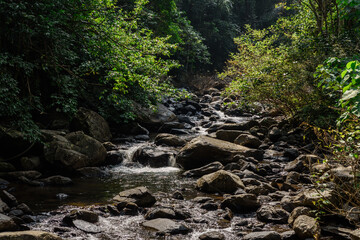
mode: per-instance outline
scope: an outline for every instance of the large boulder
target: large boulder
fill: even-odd
[[[8,216],[4,215],[5,214],[0,214],[0,231],[10,231],[17,230],[17,226],[15,222],[14,223],[13,219]]]
[[[259,209],[257,211],[257,217],[260,221],[267,222],[283,223],[287,223],[289,217],[289,213],[282,208],[278,206],[264,205]]]
[[[253,120],[248,120],[250,121],[247,121],[239,123],[227,123],[223,124],[215,125],[208,129],[208,133],[215,132],[218,130],[233,130],[244,131],[249,130],[253,127],[255,126],[259,126],[259,124],[257,121]]]
[[[40,231],[19,231],[17,232],[4,232],[0,233],[0,240],[61,240],[63,239],[54,234],[46,232]]]
[[[250,134],[240,134],[234,141],[234,143],[251,148],[258,148],[262,143],[259,139],[259,138]]]
[[[72,170],[90,166],[95,166],[100,164],[104,162],[106,157],[106,149],[100,142],[93,138],[87,135],[80,131],[68,134],[64,137],[59,135],[54,136],[52,141],[44,145],[44,155],[46,160],[50,163],[69,170]]]
[[[197,168],[203,166],[212,162],[217,161],[221,162],[222,164],[226,164],[232,161],[235,155],[241,155],[247,157],[253,157],[257,159],[262,159],[263,155],[263,151],[259,150],[252,149],[239,145],[225,141],[205,136],[201,136],[194,139],[188,143],[182,148],[177,156],[177,163],[181,165],[186,170]]]
[[[282,239],[280,234],[274,231],[263,231],[261,232],[253,232],[248,234],[244,236],[243,240],[280,240]]]
[[[84,108],[80,108],[75,115],[71,123],[71,129],[74,131],[82,131],[86,134],[96,139],[101,142],[105,142],[110,140],[112,136],[111,135],[109,126],[105,119],[102,117],[97,113],[91,110]]]
[[[138,187],[136,188],[135,188],[123,191],[113,198],[114,201],[121,202],[132,202],[136,204],[140,207],[150,207],[154,205],[156,201],[155,197],[152,195],[146,187]]]
[[[216,138],[222,140],[230,142],[234,142],[235,139],[240,135],[245,133],[244,131],[234,130],[218,130],[216,133]]]
[[[134,106],[136,110],[137,114],[138,121],[143,125],[146,127],[152,128],[157,130],[160,127],[165,123],[168,122],[176,121],[177,119],[176,115],[166,107],[162,104],[158,103],[156,107],[156,111],[153,110],[148,108],[145,108],[139,105],[135,104]]]
[[[244,189],[245,187],[240,178],[236,175],[232,173],[222,170],[217,171],[217,172],[205,175],[199,179],[198,178],[197,184],[197,188],[202,191],[206,192],[215,193],[234,193],[238,188]]]

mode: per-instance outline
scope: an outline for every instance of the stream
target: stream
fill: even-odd
[[[248,218],[253,220],[256,213],[236,215],[231,222],[227,221],[218,221],[219,216],[224,214],[224,210],[209,211],[201,208],[201,205],[190,200],[200,196],[210,196],[220,203],[221,196],[202,193],[194,189],[196,179],[182,177],[182,170],[176,166],[174,158],[166,167],[154,168],[132,162],[133,155],[136,150],[146,146],[161,151],[178,151],[179,148],[154,145],[153,139],[146,141],[138,141],[133,139],[116,145],[117,149],[126,157],[120,165],[102,167],[108,176],[101,178],[90,179],[84,178],[72,178],[73,182],[72,186],[56,187],[31,187],[19,184],[14,186],[13,194],[17,196],[18,201],[26,203],[36,214],[37,222],[28,226],[32,229],[55,232],[65,239],[154,239],[197,239],[202,233],[216,230],[225,235],[227,239],[237,239],[234,229],[236,229],[236,223],[242,222]],[[193,220],[185,223],[194,231],[186,235],[176,235],[164,238],[156,235],[154,231],[145,230],[141,225],[144,220],[143,215],[130,216],[124,215],[112,216],[104,212],[104,206],[111,203],[112,198],[121,191],[145,185],[153,193],[157,200],[156,206],[170,206],[175,208],[184,209],[190,212]],[[67,213],[76,208],[90,209],[100,214],[99,225],[101,232],[96,234],[84,232],[75,228],[67,228],[62,226],[62,219]],[[216,124],[221,124],[226,122],[237,123],[249,120],[251,117],[231,117],[218,110],[213,109],[209,103],[209,107],[213,113],[212,117],[199,114],[190,117],[195,125],[188,128],[190,134],[183,136],[188,139],[207,134],[207,128],[203,125],[212,126],[216,117]],[[170,198],[175,191],[180,191],[185,199],[181,201]]]

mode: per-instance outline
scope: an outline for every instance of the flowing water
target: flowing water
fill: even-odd
[[[195,180],[181,177],[182,170],[177,168],[173,161],[168,167],[152,168],[131,162],[134,153],[139,147],[152,146],[159,150],[175,150],[172,148],[157,146],[150,142],[138,142],[126,143],[118,145],[118,150],[124,153],[126,157],[122,164],[103,168],[110,176],[106,178],[97,179],[73,178],[73,185],[64,187],[32,187],[21,185],[14,185],[14,194],[20,202],[26,202],[38,216],[38,223],[30,225],[31,229],[62,232],[61,237],[68,239],[166,239],[197,239],[200,234],[214,230],[219,231],[226,235],[228,239],[238,239],[233,230],[237,228],[236,222],[249,218],[253,220],[254,214],[237,216],[230,222],[218,220],[220,215],[224,215],[224,210],[208,211],[200,208],[200,205],[190,200],[198,196],[207,196],[195,190]],[[156,236],[154,232],[146,230],[140,225],[144,220],[142,213],[136,216],[111,216],[101,211],[104,205],[110,203],[112,198],[121,191],[140,186],[146,186],[154,194],[158,201],[156,205],[173,207],[190,211],[193,220],[185,224],[194,230],[186,235],[176,235],[169,238]],[[88,234],[74,228],[57,230],[53,228],[61,227],[61,221],[65,214],[76,207],[90,208],[100,213],[100,219],[98,225],[101,229],[101,233],[95,234]],[[218,123],[229,122],[239,122],[249,119],[240,117],[229,117],[219,111],[214,110],[218,116]],[[192,128],[192,137],[205,134],[207,129],[201,126],[200,121],[196,121],[197,125]],[[171,198],[172,193],[178,190],[185,196],[185,201],[176,200]],[[216,196],[211,196],[220,201],[222,197]]]

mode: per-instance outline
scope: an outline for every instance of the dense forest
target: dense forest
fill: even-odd
[[[316,202],[318,219],[325,212],[334,213],[348,219],[347,205],[359,210],[359,201],[360,97],[360,0],[55,0],[51,1],[9,0],[0,0],[0,148],[0,162],[9,162],[18,168],[22,163],[21,157],[36,153],[46,160],[59,153],[49,151],[49,142],[47,129],[65,132],[57,140],[78,130],[74,123],[83,109],[89,109],[105,119],[117,140],[122,142],[132,125],[131,133],[136,132],[141,140],[152,140],[148,130],[160,133],[167,127],[175,130],[176,134],[188,134],[187,129],[197,128],[198,133],[205,126],[210,136],[213,129],[217,138],[223,139],[217,135],[218,131],[236,130],[239,137],[245,129],[263,141],[250,146],[260,151],[286,149],[280,137],[280,130],[289,135],[303,136],[301,141],[313,144],[311,151],[327,161],[335,159],[349,170],[342,179],[352,183],[345,186],[333,180],[342,201],[342,207],[323,199]],[[226,129],[227,123],[240,124],[232,119],[224,120],[225,128],[215,124],[223,115],[211,116],[221,110],[233,117],[264,116],[286,119],[286,123],[282,124],[270,120],[266,123],[244,127]],[[164,112],[171,116],[179,115],[178,121],[160,125],[142,124],[144,116]],[[28,144],[25,148],[7,147],[14,133],[18,134],[14,141]],[[320,187],[325,177],[313,173],[312,183]],[[238,143],[238,138],[226,137],[226,141]],[[258,152],[253,151],[250,157],[257,161]],[[85,162],[86,152],[76,157]],[[176,139],[176,148],[186,143]],[[359,217],[350,223],[359,226]],[[199,126],[193,122],[205,119]],[[70,142],[79,136],[68,136]],[[298,155],[291,151],[286,157]],[[251,167],[255,172],[260,171],[258,167]],[[277,123],[277,127],[271,128],[271,123]],[[207,107],[212,111],[200,110]],[[270,142],[274,144],[265,147]]]

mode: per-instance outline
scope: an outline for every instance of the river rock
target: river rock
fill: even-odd
[[[163,218],[158,218],[156,219],[155,219],[143,222],[142,224],[144,227],[153,229],[160,232],[172,234],[185,234],[191,231],[188,227],[182,224],[176,222],[169,219]]]
[[[234,212],[239,213],[243,213],[250,212],[259,208],[260,206],[259,202],[255,194],[238,194],[238,195],[230,196],[225,198],[221,203],[221,208],[223,209],[228,208]]]
[[[294,240],[299,239],[296,236],[296,235],[295,231],[291,230],[289,231],[283,232],[279,235],[281,235],[282,240]]]
[[[230,142],[234,142],[235,139],[240,135],[244,133],[244,131],[234,130],[219,130],[217,131],[216,132],[216,138],[222,140]]]
[[[45,145],[44,150],[45,159],[50,163],[61,167],[67,169],[72,170],[84,167],[93,166],[100,164],[104,162],[106,157],[106,150],[104,146],[98,141],[90,136],[86,135],[82,132],[75,132],[68,134],[64,137],[58,136],[52,141]]]
[[[156,201],[155,197],[152,195],[146,187],[139,187],[127,190],[121,192],[116,196],[112,199],[115,201],[121,202],[125,200],[126,201],[132,202],[136,204],[140,207],[150,207],[154,205]]]
[[[6,232],[0,233],[0,240],[61,240],[63,239],[54,234],[42,231],[19,231],[17,232]]]
[[[162,125],[158,130],[157,132],[162,133],[171,133],[173,129],[183,129],[185,128],[183,123],[177,122],[178,121],[174,122],[167,122]]]
[[[156,168],[162,167],[171,166],[173,165],[175,160],[174,153],[169,151],[161,151],[157,149],[152,146],[145,146],[147,147],[142,147],[137,150],[136,151],[133,155],[132,161],[135,162],[139,162],[140,164]]]
[[[266,117],[262,119],[259,122],[260,126],[268,128],[272,126],[277,124],[278,122],[277,120],[271,117]]]
[[[253,232],[248,234],[244,236],[243,240],[281,240],[281,238],[280,234],[274,231],[263,231],[261,232]]]
[[[321,231],[319,223],[313,218],[305,215],[299,215],[301,216],[297,217],[293,224],[293,228],[297,236],[302,239],[310,238],[314,238],[317,239],[320,235],[320,231]]]
[[[276,142],[282,135],[282,134],[281,130],[276,127],[274,127],[269,131],[268,136],[271,141]]]
[[[240,178],[236,175],[229,172],[222,170],[217,171],[217,172],[205,175],[198,179],[197,184],[197,188],[202,191],[206,192],[215,193],[233,193],[239,188],[240,188],[244,189],[245,187]]]
[[[209,231],[211,232],[204,233],[199,236],[199,240],[225,240],[225,238],[224,234],[214,231]]]
[[[354,178],[353,170],[351,166],[348,167],[340,166],[339,167],[331,169],[329,172],[329,173],[334,180],[335,182],[340,184],[345,182],[349,182],[353,180]]]
[[[211,163],[202,167],[186,171],[183,174],[183,176],[188,177],[200,177],[204,175],[212,173],[223,169],[225,167],[219,162],[214,162],[212,163]]]
[[[263,155],[262,151],[249,148],[225,141],[205,136],[201,136],[192,140],[188,143],[182,148],[177,156],[176,160],[183,168],[187,170],[197,168],[205,165],[215,161],[220,161],[223,165],[232,161],[235,155],[241,155],[247,157],[253,157],[261,160]]]
[[[70,178],[58,175],[54,176],[53,176],[43,179],[38,180],[42,182],[43,182],[47,185],[56,186],[60,186],[71,185],[73,183],[71,179]]]
[[[279,206],[263,205],[262,207],[257,210],[256,215],[257,213],[257,218],[261,221],[266,222],[283,223],[287,223],[289,215],[289,213],[280,207]]]
[[[14,179],[15,180],[20,178],[21,177],[26,177],[26,178],[31,180],[38,179],[42,174],[40,172],[36,171],[16,171],[14,172],[4,172],[0,173],[0,176],[4,178],[10,179]]]
[[[247,121],[239,123],[231,123],[219,124],[215,125],[208,129],[208,133],[215,132],[218,130],[232,130],[245,131],[250,129],[255,126],[257,126],[260,124],[256,121],[254,120],[251,120]]]
[[[72,211],[63,218],[63,222],[69,225],[72,225],[73,221],[76,220],[82,220],[87,222],[94,223],[98,222],[99,218],[98,214],[95,213],[91,211],[79,209],[80,210],[74,210]]]
[[[74,131],[83,131],[85,134],[90,136],[96,139],[101,142],[106,142],[110,140],[112,136],[111,135],[109,126],[105,119],[102,117],[97,113],[91,110],[84,108],[80,108],[75,115],[72,121],[71,122],[71,130]]]
[[[9,206],[1,199],[0,200],[0,213],[2,213],[6,212],[10,210]]]
[[[10,231],[17,230],[18,227],[17,226],[13,219],[3,214],[0,214],[0,229],[1,233],[3,231]]]
[[[176,213],[173,209],[167,208],[155,208],[157,209],[152,209],[148,212],[147,212],[145,216],[144,216],[146,220],[149,220],[159,218],[176,219],[178,219],[176,215]]]
[[[186,144],[186,141],[183,139],[177,136],[172,134],[163,133],[156,135],[154,142],[155,140],[155,144],[160,145],[164,144],[165,145],[177,147],[180,147]]]
[[[262,143],[259,139],[258,137],[248,134],[240,134],[234,141],[234,143],[251,148],[258,148]]]
[[[306,189],[294,197],[294,201],[292,201],[296,204],[310,207],[314,207],[314,203],[315,204],[320,201],[325,200],[335,203],[335,193],[333,190],[329,189]]]
[[[148,108],[145,108],[137,104],[134,105],[134,106],[136,110],[138,120],[140,124],[146,127],[152,128],[157,130],[160,127],[165,123],[175,121],[177,118],[175,114],[162,104],[158,103],[156,107],[156,111],[153,110]]]
[[[107,151],[106,161],[105,164],[108,165],[117,165],[122,163],[127,157],[124,151],[118,150]]]
[[[310,216],[310,213],[311,209],[307,207],[296,207],[291,213],[288,219],[288,223],[291,227],[298,216],[302,215]]]
[[[12,172],[16,171],[16,168],[10,163],[2,161],[0,161],[0,172]]]
[[[86,221],[77,219],[73,221],[73,225],[77,228],[87,233],[97,233],[101,232],[101,228],[94,224]]]
[[[305,155],[301,155],[291,162],[290,162],[285,166],[284,170],[289,172],[293,171],[301,173],[304,172],[308,171],[310,166],[315,163],[320,162],[322,162],[322,159],[315,155],[309,154]]]

